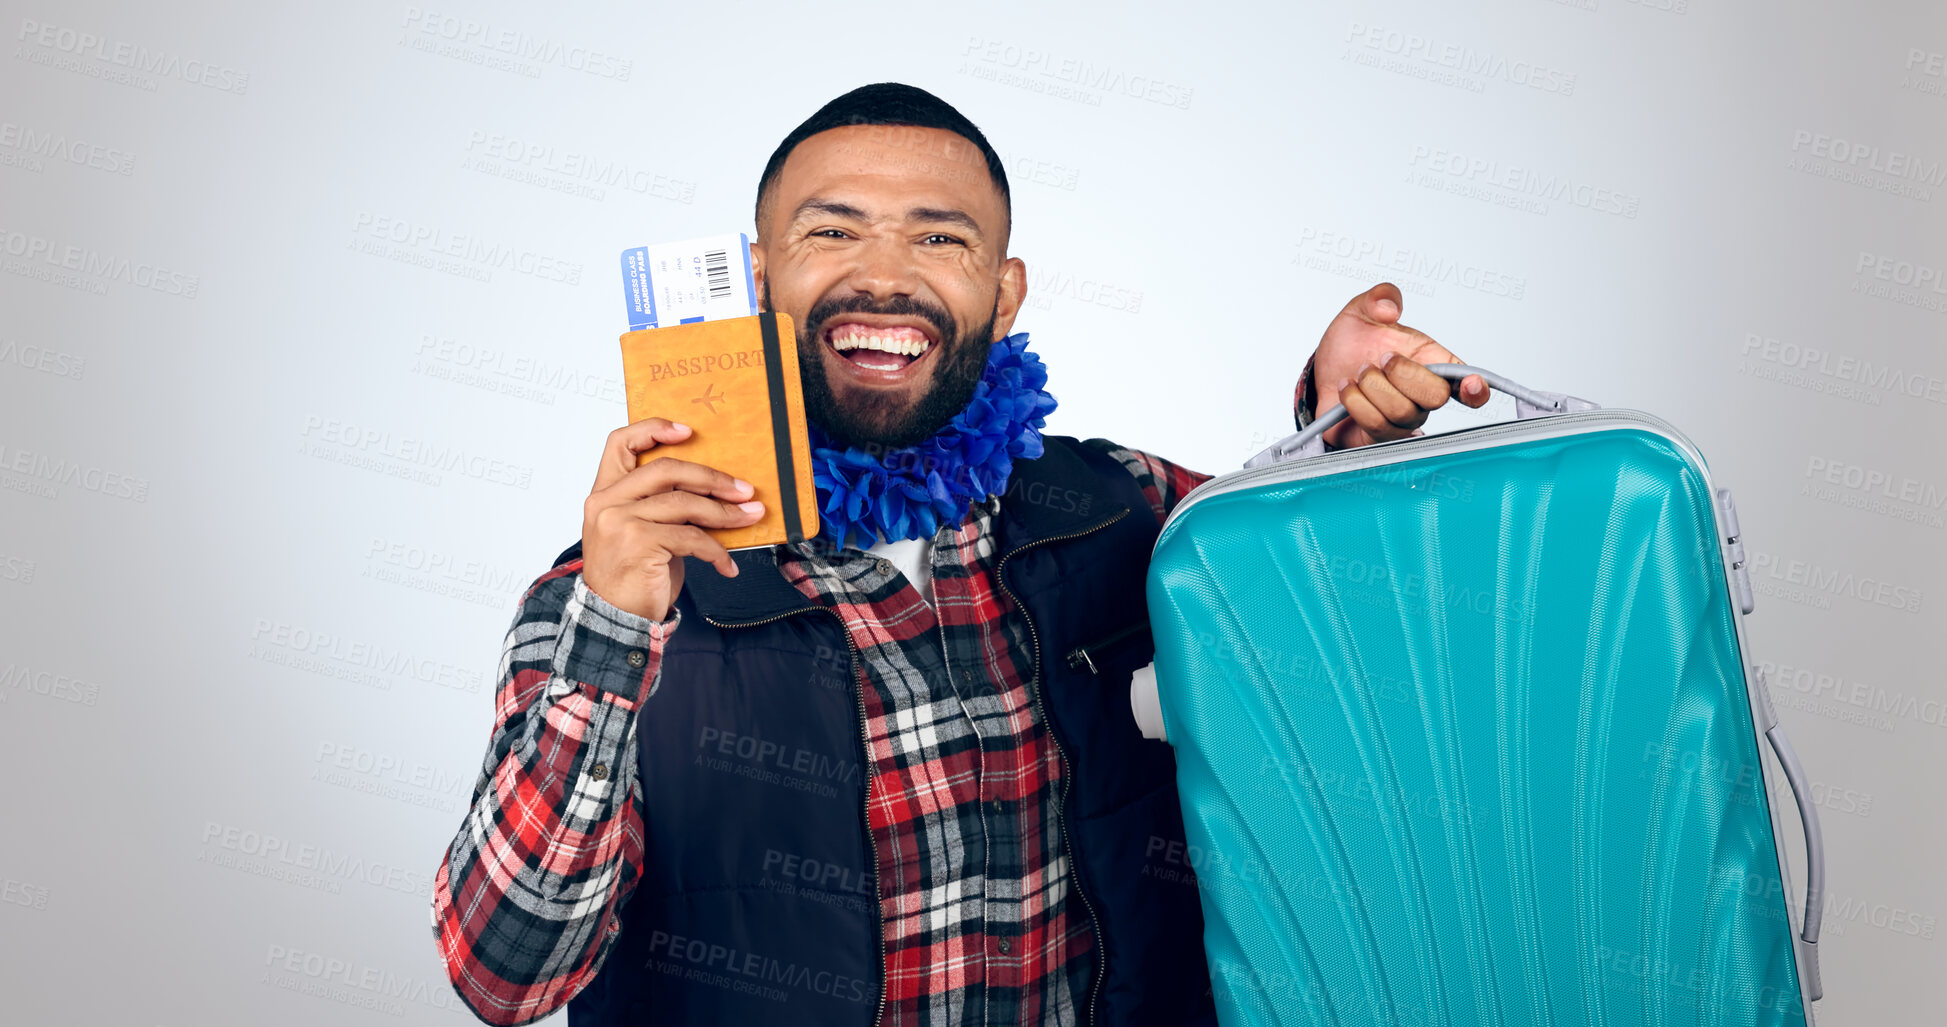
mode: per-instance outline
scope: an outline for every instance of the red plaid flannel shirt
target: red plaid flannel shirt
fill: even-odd
[[[991,497],[956,528],[935,538],[932,606],[885,560],[812,542],[778,549],[780,572],[807,596],[837,609],[862,656],[871,753],[870,826],[876,840],[885,949],[885,1025],[1075,1023],[1085,1007],[1094,969],[1092,924],[1074,896],[1058,814],[1063,767],[1022,679],[1028,645],[1024,625],[994,578],[996,497]],[[529,588],[505,640],[493,733],[470,810],[436,874],[430,914],[438,948],[453,986],[480,1018],[495,1024],[526,1024],[562,1006],[597,974],[617,935],[619,910],[640,874],[643,846],[633,744],[635,710],[659,686],[663,644],[681,616],[657,623],[615,608],[585,587],[578,559],[551,570]],[[1094,438],[1137,477],[1159,520],[1206,475]]]

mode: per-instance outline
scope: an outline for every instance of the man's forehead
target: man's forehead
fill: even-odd
[[[895,204],[877,202],[869,212],[876,217],[895,216],[911,206],[962,207],[983,201],[999,201],[999,193],[979,148],[957,133],[937,128],[901,125],[862,125],[837,127],[810,136],[793,149],[781,169],[779,184],[794,210],[800,197],[816,193],[865,209],[865,201],[890,190],[902,194]],[[924,202],[922,193],[932,193],[939,202]]]
[[[829,151],[837,155],[852,154],[868,155],[881,159],[892,156],[903,156],[910,160],[960,167],[985,174],[985,159],[978,146],[964,136],[950,130],[928,126],[885,124],[864,124],[833,127],[807,137],[795,148],[787,163],[806,151]]]

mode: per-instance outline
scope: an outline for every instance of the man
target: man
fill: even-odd
[[[1011,206],[1003,167],[979,130],[942,100],[912,87],[882,82],[836,98],[783,140],[760,181],[752,257],[765,307],[793,315],[820,467],[824,533],[804,543],[728,553],[703,530],[755,522],[765,499],[723,471],[667,456],[638,467],[638,454],[688,438],[688,427],[654,416],[610,433],[586,507],[581,540],[526,592],[505,643],[493,736],[470,811],[437,873],[431,919],[451,982],[478,1016],[495,1024],[524,1024],[567,1004],[575,1027],[649,1023],[957,1024],[1206,1023],[1213,1017],[1196,887],[1153,861],[1183,836],[1170,749],[1138,729],[1128,686],[1152,656],[1142,590],[1149,550],[1170,507],[1205,475],[1103,440],[1042,436],[1041,366],[1011,329],[1027,290],[1025,263],[1007,254]],[[1330,441],[1345,446],[1409,435],[1450,390],[1421,364],[1455,359],[1425,335],[1398,325],[1400,292],[1385,283],[1352,300],[1329,326],[1295,394],[1298,422],[1339,401],[1352,415]],[[1487,389],[1469,378],[1460,398],[1478,407]]]

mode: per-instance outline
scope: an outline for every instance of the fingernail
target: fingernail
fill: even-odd
[[[1380,299],[1374,307],[1380,313],[1390,316],[1396,316],[1399,312],[1399,305],[1390,299]]]
[[[1336,385],[1336,391],[1343,392],[1349,388],[1352,378],[1341,378]]]
[[[764,508],[764,504],[760,501],[753,500],[737,504],[740,509],[748,513],[761,513]]]
[[[754,487],[748,482],[739,478],[733,481],[734,491],[745,492],[749,492],[754,491]]]
[[[671,422],[671,428],[687,432],[691,430],[687,424],[679,422]]]
[[[1363,378],[1368,372],[1372,370],[1372,364],[1363,362],[1354,374],[1353,378]]]
[[[1400,355],[1396,352],[1390,352],[1381,361],[1379,366],[1381,370],[1388,370],[1390,366]]]

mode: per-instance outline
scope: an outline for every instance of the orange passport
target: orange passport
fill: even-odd
[[[639,465],[664,454],[711,466],[752,483],[756,498],[767,505],[762,519],[749,527],[708,531],[729,550],[800,541],[819,532],[819,520],[793,321],[788,314],[767,312],[756,315],[637,330],[620,335],[630,424],[654,415],[691,426],[694,434],[684,442],[658,447],[641,455]]]

